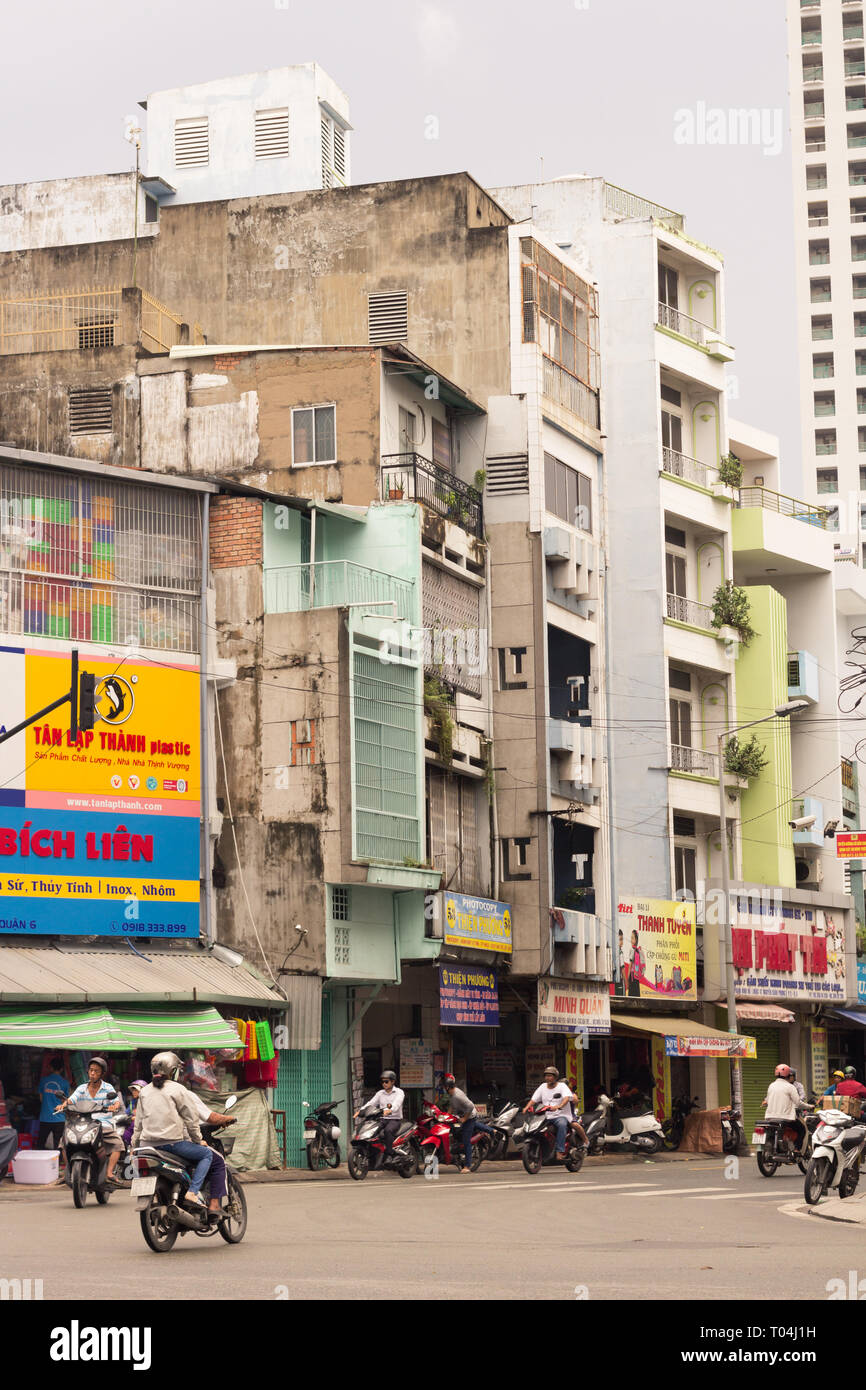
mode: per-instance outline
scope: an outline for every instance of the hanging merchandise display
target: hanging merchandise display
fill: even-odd
[[[256,1035],[259,1058],[264,1062],[272,1061],[276,1057],[269,1023],[265,1020],[261,1020],[256,1023]]]

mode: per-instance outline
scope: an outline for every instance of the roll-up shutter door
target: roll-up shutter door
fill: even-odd
[[[761,1104],[766,1095],[767,1089],[774,1077],[774,1071],[780,1060],[780,1041],[779,1028],[748,1027],[741,1028],[741,1033],[756,1038],[757,1057],[755,1061],[744,1060],[741,1065],[743,1092],[743,1104],[744,1126],[746,1141],[750,1140],[756,1122],[763,1118],[765,1112]]]

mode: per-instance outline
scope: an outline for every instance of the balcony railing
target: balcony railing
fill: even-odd
[[[866,96],[855,95],[846,97],[846,110],[862,110],[866,109]]]
[[[829,225],[829,218],[826,216],[817,216],[808,218],[808,227],[823,227]]]
[[[704,346],[708,335],[715,334],[716,330],[701,322],[696,320],[667,304],[659,301],[657,324],[690,339],[698,345]]]
[[[396,616],[406,618],[409,614],[415,583],[345,560],[273,568],[265,571],[265,612],[272,613],[298,612],[367,603],[377,606],[384,612],[385,605],[392,602],[396,604]]]
[[[758,507],[778,513],[826,530],[831,529],[828,524],[828,515],[826,509],[807,502],[788,497],[766,488],[757,486],[740,487],[737,506],[742,507]]]
[[[862,40],[864,36],[864,29],[862,25],[843,27],[843,43],[856,40]]]
[[[605,182],[604,189],[604,211],[617,217],[645,220],[650,218],[676,230],[684,230],[684,219],[682,215],[633,193]]]
[[[803,32],[801,41],[803,46],[812,46],[819,45],[822,41],[821,31],[810,30]]]
[[[47,637],[99,644],[122,644],[159,650],[190,653],[198,651],[200,632],[198,599],[156,593],[139,587],[52,579],[8,571],[0,573],[0,632],[23,637]]]
[[[816,265],[829,264],[830,260],[829,252],[810,252],[809,265]]]
[[[671,770],[716,778],[718,777],[718,760],[717,755],[702,750],[676,745],[672,745],[671,750]]]
[[[542,391],[545,396],[568,409],[580,419],[597,429],[600,425],[599,392],[592,389],[566,369],[545,355],[542,359],[543,369]]]
[[[114,287],[52,293],[25,298],[0,299],[0,355],[63,350],[85,350],[137,343],[151,353],[164,353],[188,338],[188,331],[180,318],[154,297],[136,288]]]
[[[381,497],[383,501],[409,500],[418,502],[477,537],[483,537],[483,515],[481,493],[446,469],[416,453],[401,453],[383,457],[381,472]]]
[[[708,631],[716,631],[712,623],[713,611],[710,606],[667,592],[666,599],[666,605],[667,617],[671,620],[702,628]]]
[[[806,143],[805,148],[807,155],[811,153],[818,153],[826,151],[826,141],[810,141]]]
[[[866,75],[866,63],[862,60],[845,61],[844,70],[845,77],[853,77]]]
[[[706,487],[710,485],[710,471],[716,471],[709,466],[664,445],[662,452],[663,458],[662,468],[664,472],[678,478]]]

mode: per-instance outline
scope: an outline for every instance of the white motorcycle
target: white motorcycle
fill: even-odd
[[[582,1116],[582,1124],[586,1134],[589,1156],[608,1150],[628,1149],[649,1155],[661,1151],[665,1146],[665,1136],[661,1125],[650,1109],[636,1115],[629,1109],[621,1110],[613,1100],[604,1093],[598,1096],[598,1109]]]
[[[866,1126],[840,1110],[831,1109],[823,1112],[812,1136],[812,1154],[807,1167],[804,1185],[805,1202],[816,1205],[824,1195],[835,1188],[843,1199],[853,1195],[859,1182],[860,1169],[866,1144]]]

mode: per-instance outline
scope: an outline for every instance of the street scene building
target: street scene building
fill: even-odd
[[[152,94],[146,100],[146,156],[138,172],[5,187],[0,249],[0,457],[5,505],[0,619],[17,724],[65,692],[72,650],[109,693],[122,681],[142,720],[151,686],[161,702],[130,749],[102,706],[85,762],[63,731],[64,710],[0,746],[1,795],[20,879],[37,806],[61,864],[35,918],[12,893],[0,946],[0,1003],[13,1009],[173,1000],[208,1010],[188,1045],[212,1050],[235,1015],[281,1030],[274,1056],[257,1080],[284,1166],[303,1166],[306,1110],[333,1099],[342,1128],[392,1067],[414,1112],[448,1072],[481,1107],[533,1091],[546,1064],[565,1072],[583,1108],[627,1081],[648,1088],[660,1122],[686,1093],[708,1111],[731,1104],[729,1055],[741,1054],[746,1134],[780,1061],[822,1086],[830,1063],[857,1057],[857,901],[832,836],[861,825],[855,742],[835,721],[860,596],[821,488],[783,495],[777,440],[729,417],[723,256],[691,236],[680,213],[589,175],[485,190],[468,172],[356,186],[350,182],[348,98],[315,63]],[[75,851],[107,834],[149,869],[126,880],[123,918],[77,900]],[[85,961],[76,990],[44,987],[45,956],[60,949]],[[97,989],[98,973],[136,956],[128,990]],[[181,983],[168,990],[138,961],[138,941]],[[179,896],[173,917],[153,916],[152,880]],[[43,738],[71,755],[43,774]]]

